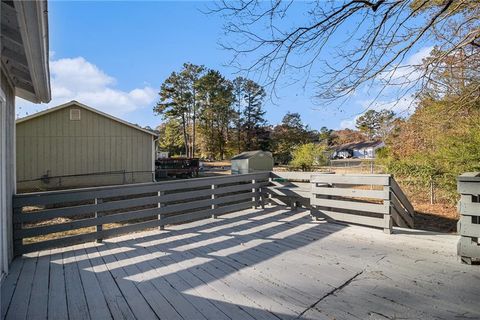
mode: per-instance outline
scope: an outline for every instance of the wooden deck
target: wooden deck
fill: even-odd
[[[392,236],[371,228],[312,221],[305,209],[293,212],[278,206],[263,210],[248,210],[222,216],[215,220],[204,220],[169,228],[133,234],[108,240],[101,244],[90,243],[24,255],[13,262],[10,273],[2,287],[2,316],[10,319],[220,319],[480,319],[480,267],[461,264],[456,257],[457,236],[440,235],[414,230],[395,230]]]

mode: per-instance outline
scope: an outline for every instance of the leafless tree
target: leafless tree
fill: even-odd
[[[325,102],[345,100],[361,87],[381,84],[383,88],[394,86],[400,96],[418,90],[419,86],[428,87],[435,80],[433,74],[446,65],[447,60],[461,52],[464,66],[480,56],[480,4],[478,0],[347,0],[340,1],[315,0],[308,3],[303,2],[301,11],[294,1],[223,0],[209,12],[223,15],[226,19],[225,29],[227,36],[221,45],[234,53],[232,64],[244,71],[257,73],[276,92],[280,80],[306,81],[315,83],[318,98]],[[436,54],[429,59],[413,65],[407,61],[409,56],[426,46],[435,46]]]

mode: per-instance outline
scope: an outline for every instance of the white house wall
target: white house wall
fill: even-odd
[[[13,255],[12,248],[12,197],[15,192],[15,121],[14,92],[2,70],[1,75],[0,102],[0,273],[2,278],[8,271],[8,265]]]

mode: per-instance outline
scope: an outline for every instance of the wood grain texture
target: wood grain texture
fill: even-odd
[[[447,319],[464,318],[475,319],[480,317],[478,275],[475,267],[460,264],[456,256],[456,246],[459,236],[396,228],[392,235],[385,235],[382,231],[364,227],[312,221],[307,210],[292,211],[280,206],[254,210],[250,209],[226,214],[214,220],[199,220],[184,224],[171,226],[165,231],[154,230],[111,238],[100,244],[93,242],[18,257],[13,263],[12,272],[2,285],[2,304],[7,318],[26,319],[247,319],[394,319],[400,316],[410,319]]]

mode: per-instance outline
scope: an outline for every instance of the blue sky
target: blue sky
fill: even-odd
[[[161,118],[154,115],[152,109],[157,100],[157,93],[161,84],[172,71],[179,70],[184,62],[190,62],[219,70],[230,79],[234,79],[236,70],[227,65],[232,56],[230,52],[221,49],[219,43],[223,36],[222,26],[224,22],[220,16],[206,15],[200,11],[207,9],[208,3],[198,1],[192,2],[179,1],[175,2],[119,2],[115,1],[101,2],[90,1],[76,2],[49,1],[49,17],[52,84],[52,102],[47,105],[33,105],[24,101],[19,101],[17,115],[21,117],[74,99],[133,123],[154,127],[161,123]],[[287,111],[300,112],[305,123],[315,130],[323,126],[331,128],[352,127],[356,116],[364,109],[370,98],[366,93],[353,98],[350,103],[339,108],[332,106],[322,108],[315,104],[313,98],[315,92],[312,86],[293,85],[281,89],[279,98],[266,102],[267,119],[272,124],[278,123]],[[428,50],[420,47],[418,55],[413,55],[410,59],[422,58]],[[301,10],[301,2],[296,9]]]

